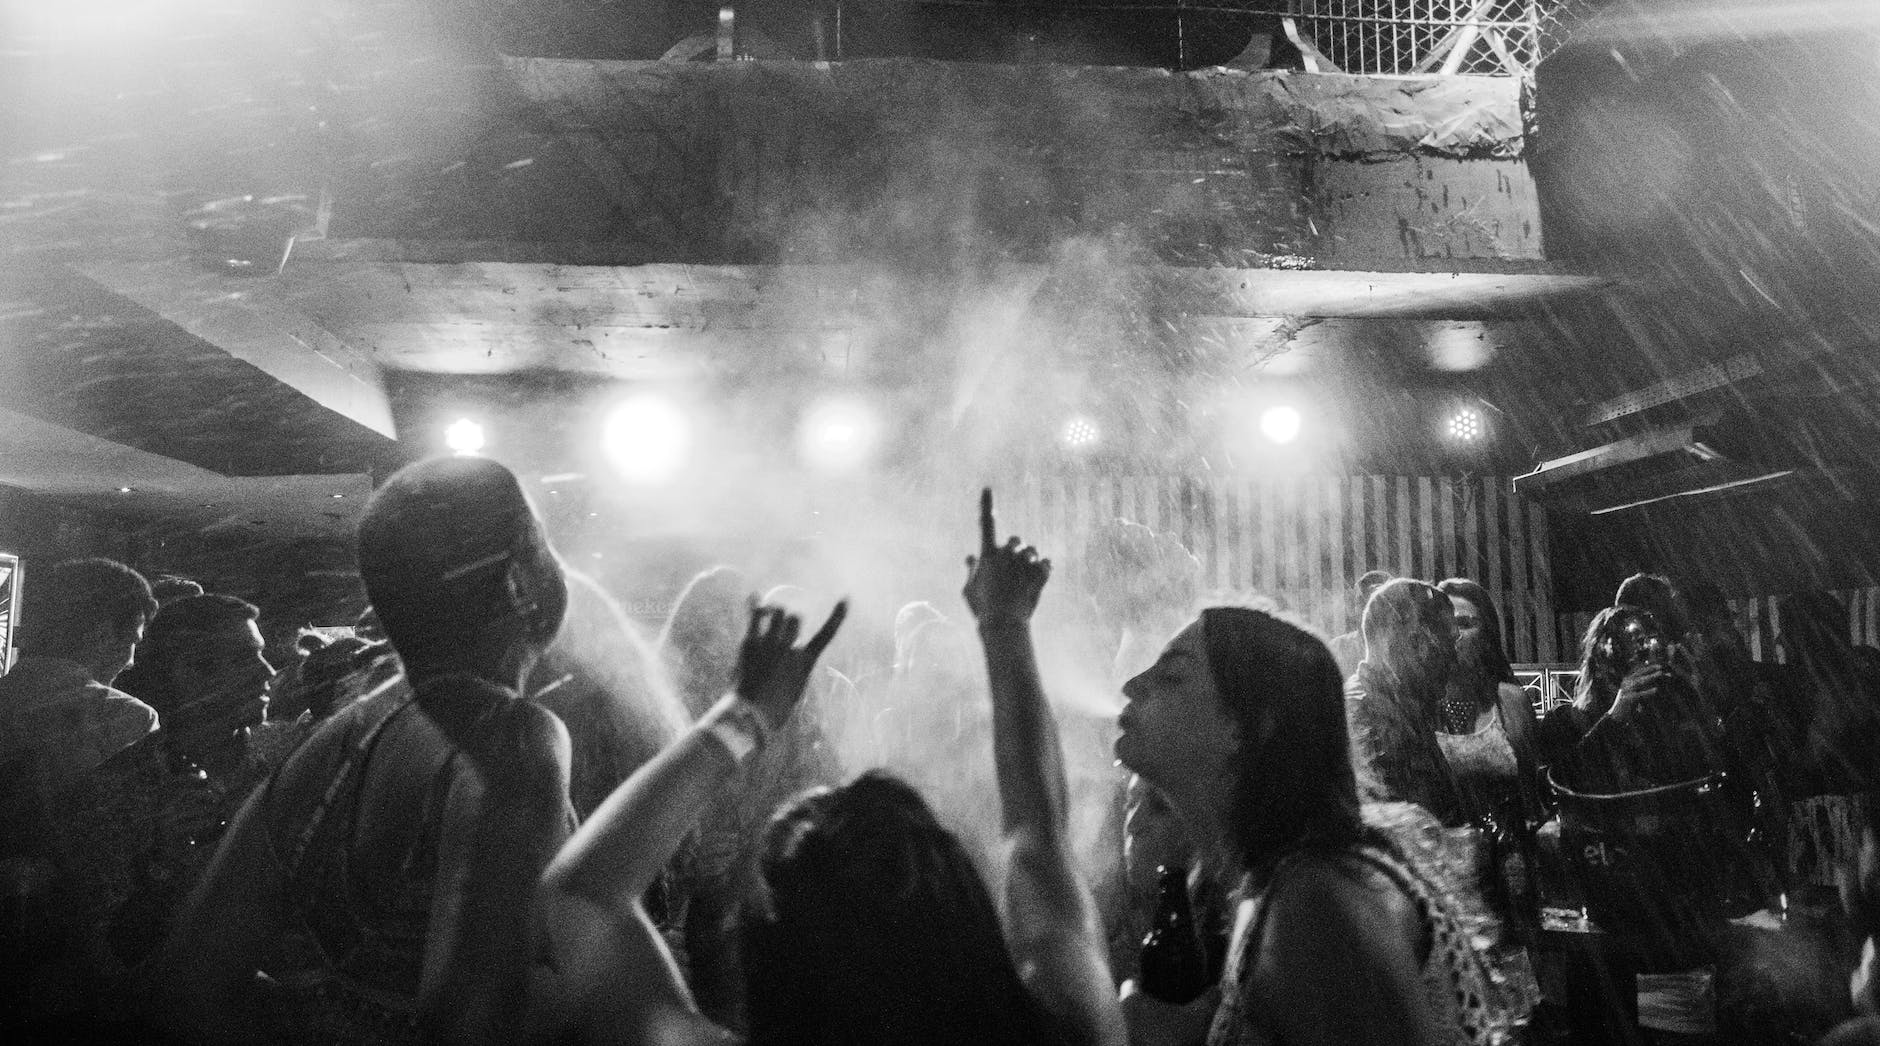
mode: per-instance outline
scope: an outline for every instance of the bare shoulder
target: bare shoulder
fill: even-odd
[[[1416,904],[1389,876],[1362,859],[1316,855],[1303,858],[1269,889],[1265,901],[1268,908],[1249,987],[1252,1004],[1282,1041],[1306,1044],[1392,1041],[1418,1044],[1429,1041],[1430,1019],[1422,987],[1420,950],[1425,932]]]
[[[1268,892],[1268,942],[1311,947],[1327,940],[1355,936],[1366,941],[1402,941],[1412,952],[1423,935],[1422,919],[1415,902],[1383,872],[1360,858],[1306,855]]]
[[[570,735],[564,723],[555,713],[531,700],[518,700],[511,703],[510,710],[513,717],[511,728],[518,744],[528,749],[548,754],[560,753],[565,759],[571,747]]]
[[[572,747],[566,726],[551,712],[528,700],[510,699],[484,713],[474,729],[445,732],[466,760],[460,766],[459,785],[472,787],[473,793],[507,803],[543,804],[565,802]]]
[[[514,700],[504,710],[506,721],[499,733],[512,769],[530,784],[550,786],[557,794],[565,796],[572,749],[569,732],[559,718],[547,709],[529,700]]]

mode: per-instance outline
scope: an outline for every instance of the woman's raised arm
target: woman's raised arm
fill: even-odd
[[[536,1005],[570,1008],[591,1038],[598,1036],[624,1042],[707,1043],[729,1041],[730,1035],[697,1012],[673,958],[642,910],[640,899],[677,850],[717,791],[733,778],[744,760],[778,733],[799,702],[816,660],[846,615],[846,603],[839,603],[826,623],[804,646],[798,647],[799,619],[777,608],[753,606],[750,626],[742,647],[738,685],[672,745],[629,777],[570,839],[544,874],[540,898],[552,974]]]
[[[1029,625],[1051,565],[1014,537],[1002,545],[997,542],[990,489],[980,499],[980,552],[967,560],[969,574],[963,594],[975,618],[985,654],[993,708],[995,766],[1000,790],[1005,838],[1011,850],[1005,901],[1006,929],[1015,964],[1034,999],[1079,1043],[1120,1044],[1126,1040],[1094,903],[1075,869],[1068,837],[1067,787],[1056,723],[1043,692]]]

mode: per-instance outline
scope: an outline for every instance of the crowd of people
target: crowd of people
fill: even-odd
[[[72,560],[40,572],[26,591],[17,661],[0,682],[0,828],[8,1042],[344,1043],[1197,1044],[1880,1041],[1874,938],[1880,926],[1880,849],[1864,826],[1880,768],[1880,672],[1821,596],[1783,608],[1783,663],[1753,661],[1719,591],[1648,574],[1630,579],[1587,631],[1574,700],[1545,710],[1516,682],[1491,594],[1471,579],[1361,578],[1361,628],[1329,641],[1270,604],[1197,606],[1179,544],[1130,526],[1087,550],[1088,644],[1123,698],[1112,723],[1052,700],[1058,663],[1033,624],[1053,564],[997,527],[988,490],[958,612],[941,600],[909,603],[892,617],[892,660],[841,644],[848,603],[806,620],[808,595],[716,567],[693,579],[657,635],[646,635],[599,584],[563,566],[513,473],[477,456],[428,460],[398,472],[371,497],[357,535],[357,563],[371,609],[347,630],[306,630],[288,667],[270,665],[255,604],[103,559]]]

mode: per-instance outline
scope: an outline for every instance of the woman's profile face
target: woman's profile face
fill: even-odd
[[[1127,701],[1118,721],[1121,732],[1114,748],[1121,763],[1164,791],[1189,792],[1206,787],[1226,769],[1238,750],[1238,731],[1234,721],[1226,712],[1206,654],[1202,622],[1196,619],[1169,642],[1153,665],[1127,682],[1122,689]]]

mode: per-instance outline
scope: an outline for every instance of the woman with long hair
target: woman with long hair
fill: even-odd
[[[1517,1015],[1503,1004],[1451,901],[1452,886],[1434,883],[1424,865],[1362,820],[1337,663],[1319,638],[1272,613],[1233,606],[1206,610],[1170,642],[1154,666],[1127,682],[1116,753],[1125,764],[1163,791],[1204,846],[1214,846],[1242,879],[1242,895],[1217,1008],[1206,998],[1181,1010],[1135,994],[1124,1003],[1136,1041],[1195,1041],[1194,1025],[1205,1022],[1210,1044],[1421,1043],[1497,1042]]]
[[[1462,826],[1467,819],[1453,774],[1436,739],[1445,686],[1455,664],[1456,628],[1452,603],[1444,593],[1423,581],[1399,578],[1379,586],[1364,609],[1361,626],[1365,644],[1364,658],[1346,686],[1349,727],[1362,762],[1366,799],[1416,803],[1449,827]]]
[[[994,543],[989,493],[982,500],[981,553],[972,559],[965,596],[979,624],[992,690],[995,755],[1010,859],[1005,904],[997,906],[958,840],[908,785],[876,772],[786,805],[767,830],[760,865],[761,892],[742,912],[750,1042],[825,1046],[982,1046],[1123,1046],[1123,1033],[1093,908],[1071,862],[1061,755],[1032,654],[1028,623],[1050,566],[1016,541]],[[639,897],[714,795],[758,748],[780,742],[818,655],[833,636],[847,608],[842,604],[806,646],[797,647],[798,620],[779,609],[757,608],[743,644],[737,687],[677,743],[623,785],[563,849],[546,879],[542,903],[549,925],[550,965],[564,973],[572,991],[565,1004],[589,1041],[684,1044],[736,1041],[738,1037],[697,1011],[664,944],[649,930]]]
[[[1456,623],[1456,662],[1446,685],[1437,740],[1455,777],[1468,819],[1518,817],[1528,826],[1544,820],[1535,739],[1538,723],[1532,702],[1516,681],[1505,650],[1496,605],[1483,587],[1471,580],[1457,577],[1444,580],[1436,587],[1450,598]]]
[[[1538,734],[1541,760],[1556,781],[1583,793],[1610,794],[1700,779],[1726,767],[1722,723],[1697,691],[1687,659],[1648,609],[1624,604],[1599,611],[1590,624],[1582,642],[1581,665],[1574,701],[1549,711]]]

